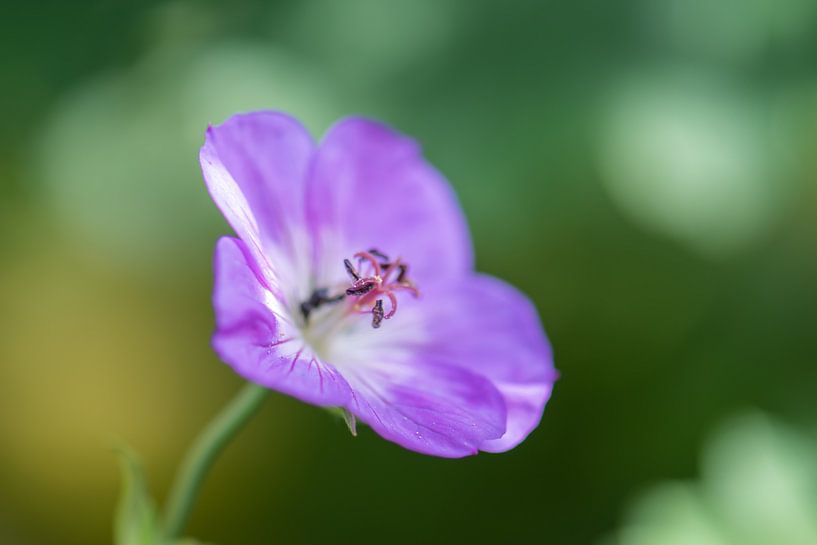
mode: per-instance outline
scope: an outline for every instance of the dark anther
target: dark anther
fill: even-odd
[[[320,288],[315,290],[314,290],[309,299],[300,304],[300,309],[305,321],[307,321],[312,311],[325,304],[332,304],[340,301],[345,297],[344,293],[330,298],[328,288]]]
[[[313,308],[308,302],[302,302],[300,305],[300,309],[303,316],[305,322],[308,321],[309,316]]]
[[[396,277],[396,282],[401,283],[405,280],[405,277],[408,270],[408,266],[404,264],[400,264],[398,268],[399,268],[399,272],[397,278]]]
[[[388,262],[389,260],[388,256],[378,250],[374,248],[368,249],[368,253],[385,261]]]
[[[379,328],[384,318],[384,313],[383,300],[381,299],[377,299],[372,310],[372,328]]]
[[[351,277],[356,281],[360,280],[360,276],[352,264],[348,259],[344,259],[343,263],[349,276]]]
[[[375,248],[368,249],[368,253],[375,257],[376,257],[380,260],[380,267],[384,270],[388,269],[392,265],[387,255],[380,251]]]
[[[357,296],[363,295],[370,292],[375,288],[376,284],[375,280],[369,279],[362,279],[355,282],[350,288],[346,289],[346,295]]]

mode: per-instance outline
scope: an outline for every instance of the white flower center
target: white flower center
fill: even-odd
[[[315,288],[308,298],[288,310],[299,330],[299,335],[318,359],[338,365],[377,358],[386,343],[393,347],[416,335],[410,333],[419,329],[412,318],[413,312],[400,312],[410,320],[399,325],[393,324],[381,329],[382,324],[396,315],[398,304],[396,292],[403,291],[417,297],[419,292],[408,277],[408,266],[399,259],[391,260],[383,253],[373,249],[366,252],[356,252],[357,265],[344,259],[344,265],[349,277],[349,283],[333,286]]]

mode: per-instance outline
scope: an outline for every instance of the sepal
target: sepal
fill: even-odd
[[[123,483],[123,487],[115,517],[114,532],[114,545],[163,545],[161,527],[154,503],[149,494],[145,476],[140,461],[134,452],[125,446],[119,446],[116,450],[119,456]]]
[[[123,482],[123,487],[115,518],[114,531],[114,545],[208,545],[192,538],[181,538],[177,540],[169,541],[165,539],[162,533],[162,524],[156,509],[155,503],[150,496],[144,471],[137,455],[130,448],[120,445],[115,449],[120,459],[120,464]]]

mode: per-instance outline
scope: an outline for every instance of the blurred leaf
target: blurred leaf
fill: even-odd
[[[707,256],[718,257],[732,255],[760,240],[783,211],[788,193],[780,157],[774,155],[766,122],[766,107],[763,100],[730,83],[719,73],[708,70],[664,67],[651,74],[644,72],[623,80],[608,102],[602,147],[600,155],[603,174],[608,191],[621,210],[647,229],[673,236]]]
[[[208,123],[219,123],[235,112],[272,108],[292,113],[318,133],[348,109],[339,106],[326,78],[296,55],[262,42],[243,40],[225,40],[183,55],[174,49],[156,48],[129,69],[109,72],[84,83],[62,99],[48,119],[34,149],[31,177],[42,181],[45,198],[53,200],[56,216],[65,222],[73,236],[97,248],[110,258],[134,271],[167,271],[169,267],[191,265],[200,255],[209,254],[210,241],[225,228],[203,188],[196,158]],[[178,247],[187,247],[192,251],[179,254]]]
[[[700,481],[687,483],[671,482],[661,484],[637,501],[626,522],[611,542],[620,545],[778,545],[814,545],[817,541],[817,525],[813,516],[817,511],[817,473],[813,462],[817,456],[817,446],[810,437],[760,413],[752,412],[730,419],[721,429],[704,451],[702,477]]]
[[[132,451],[125,447],[120,447],[116,450],[120,456],[121,467],[123,480],[123,489],[115,520],[114,535],[116,545],[158,545],[161,539],[160,532],[160,527],[154,504],[150,498],[143,470],[137,456]],[[184,541],[187,545],[194,545],[189,541]]]

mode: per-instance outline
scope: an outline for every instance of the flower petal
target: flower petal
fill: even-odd
[[[375,248],[394,257],[400,257],[411,266],[410,276],[421,286],[440,280],[459,277],[472,267],[472,250],[466,223],[453,191],[446,180],[423,159],[419,145],[382,124],[359,118],[348,118],[337,123],[328,131],[320,144],[307,185],[307,214],[314,240],[319,241],[316,255],[319,276],[327,282],[343,274],[342,259],[358,251]]]
[[[428,349],[430,353],[451,365],[459,365],[488,378],[503,395],[507,409],[506,433],[502,438],[487,440],[480,445],[480,451],[503,452],[519,444],[538,425],[558,374],[553,365],[552,351],[533,305],[524,295],[508,284],[487,275],[475,275],[471,279],[424,294],[424,299],[431,303],[423,305],[427,331],[434,337]]]
[[[309,251],[304,219],[304,201],[306,174],[315,149],[314,142],[307,130],[294,119],[277,111],[234,115],[221,125],[208,128],[205,141],[200,153],[200,161],[204,177],[211,196],[237,234],[249,247],[259,267],[267,280],[275,281],[276,277],[294,267],[297,275],[304,267],[299,261],[308,263]],[[282,258],[293,267],[283,266]],[[277,263],[274,272],[270,263]]]
[[[506,418],[503,398],[490,381],[469,371],[430,360],[420,361],[361,363],[343,371],[356,393],[354,400],[347,408],[383,437],[411,450],[427,454],[452,458],[476,454],[484,441],[502,436]]]
[[[333,366],[320,361],[306,348],[294,329],[276,309],[278,301],[267,288],[261,284],[252,267],[252,258],[246,244],[238,239],[223,237],[217,243],[214,261],[215,281],[213,300],[217,326],[212,342],[215,352],[240,375],[257,384],[286,393],[307,402],[323,406],[344,406],[351,399],[351,390],[348,384]]]

